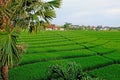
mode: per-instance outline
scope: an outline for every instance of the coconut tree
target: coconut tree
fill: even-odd
[[[20,29],[17,28],[19,27],[26,28],[31,26],[31,21],[34,24],[39,21],[43,20],[49,23],[54,17],[55,19],[55,8],[59,8],[61,0],[54,0],[46,2],[39,0],[0,0],[0,55],[1,75],[3,80],[8,80],[8,72],[9,68],[13,67],[14,65],[19,63],[21,56],[22,49],[17,45],[17,38],[19,34],[18,33]],[[36,29],[36,26],[32,26],[35,27]],[[33,29],[35,28],[31,28]],[[32,31],[34,30],[30,30]]]

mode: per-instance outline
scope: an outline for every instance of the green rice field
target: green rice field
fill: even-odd
[[[45,79],[47,75],[47,71],[50,65],[57,64],[62,64],[66,65],[69,62],[75,62],[82,67],[83,70],[88,72],[89,74],[93,76],[102,78],[106,80],[120,80],[120,31],[84,31],[74,30],[72,31],[41,31],[36,34],[31,34],[27,32],[23,31],[20,35],[19,39],[18,40],[18,44],[24,44],[27,48],[27,49],[23,55],[20,64],[14,68],[10,69],[9,74],[9,80],[43,80]]]

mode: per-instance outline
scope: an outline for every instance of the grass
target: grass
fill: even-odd
[[[113,64],[115,65],[111,65],[103,68],[97,69],[94,70],[90,72],[92,74],[96,76],[102,77],[108,80],[120,80],[120,72],[119,74],[120,70],[120,64]]]
[[[113,59],[116,63],[120,63],[120,51],[115,51],[117,52],[112,52],[114,53],[103,55],[106,57]]]
[[[27,51],[23,54],[22,59],[20,63],[20,66],[18,66],[12,69],[10,69],[9,76],[9,80],[44,80],[44,79],[47,75],[46,73],[49,66],[55,64],[59,64],[66,65],[66,63],[71,62],[75,62],[79,65],[81,65],[82,69],[85,71],[89,71],[93,76],[97,76],[110,80],[118,80],[118,78],[120,78],[119,72],[120,54],[120,32],[116,31],[80,31],[77,30],[73,31],[41,31],[40,33],[36,34],[30,34],[26,32],[22,32],[18,40],[18,44],[24,43],[27,47]],[[109,72],[110,70],[110,74]]]
[[[81,65],[83,69],[91,69],[96,68],[100,65],[102,64],[103,65],[107,64],[112,62],[112,61],[102,57],[98,56],[90,56],[92,57],[77,58],[64,59],[60,60],[56,60],[44,62],[38,62],[31,64],[29,64],[17,67],[11,70],[10,70],[9,74],[10,76],[9,80],[22,80],[20,79],[25,80],[36,80],[40,78],[40,79],[44,79],[47,75],[46,73],[49,66],[55,64],[60,64],[65,65],[68,61],[71,62],[75,62],[79,65]]]
[[[80,49],[82,50],[78,50],[66,51],[62,51],[50,53],[45,53],[41,54],[43,53],[33,54],[24,54],[22,59],[22,63],[20,64],[23,64],[37,61],[45,61],[54,60],[67,58],[78,57],[90,56],[96,54],[94,52],[84,49]]]
[[[53,46],[52,48],[52,46],[44,48],[45,47],[41,48],[37,47],[38,48],[29,48],[27,51],[27,53],[41,53],[54,52],[64,51],[71,50],[79,49],[79,50],[83,48],[82,46],[78,45],[66,45],[64,46]]]

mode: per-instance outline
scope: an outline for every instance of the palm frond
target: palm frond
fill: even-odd
[[[0,34],[1,35],[3,36],[0,38],[0,41],[2,41],[1,46],[1,55],[0,53],[1,61],[2,65],[6,65],[6,64],[11,67],[17,62],[15,61],[19,62],[20,58],[19,51],[16,45],[17,45],[16,41],[17,42],[18,33],[13,29],[14,30],[10,32],[9,28],[5,28],[9,30],[6,30],[6,32]]]
[[[62,1],[60,0],[53,0],[48,2],[51,7],[54,8],[55,7],[56,8],[60,8],[61,4]]]

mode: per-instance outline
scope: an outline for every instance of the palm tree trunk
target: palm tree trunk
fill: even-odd
[[[4,65],[6,66],[2,66],[1,71],[2,80],[8,80],[8,65]]]

